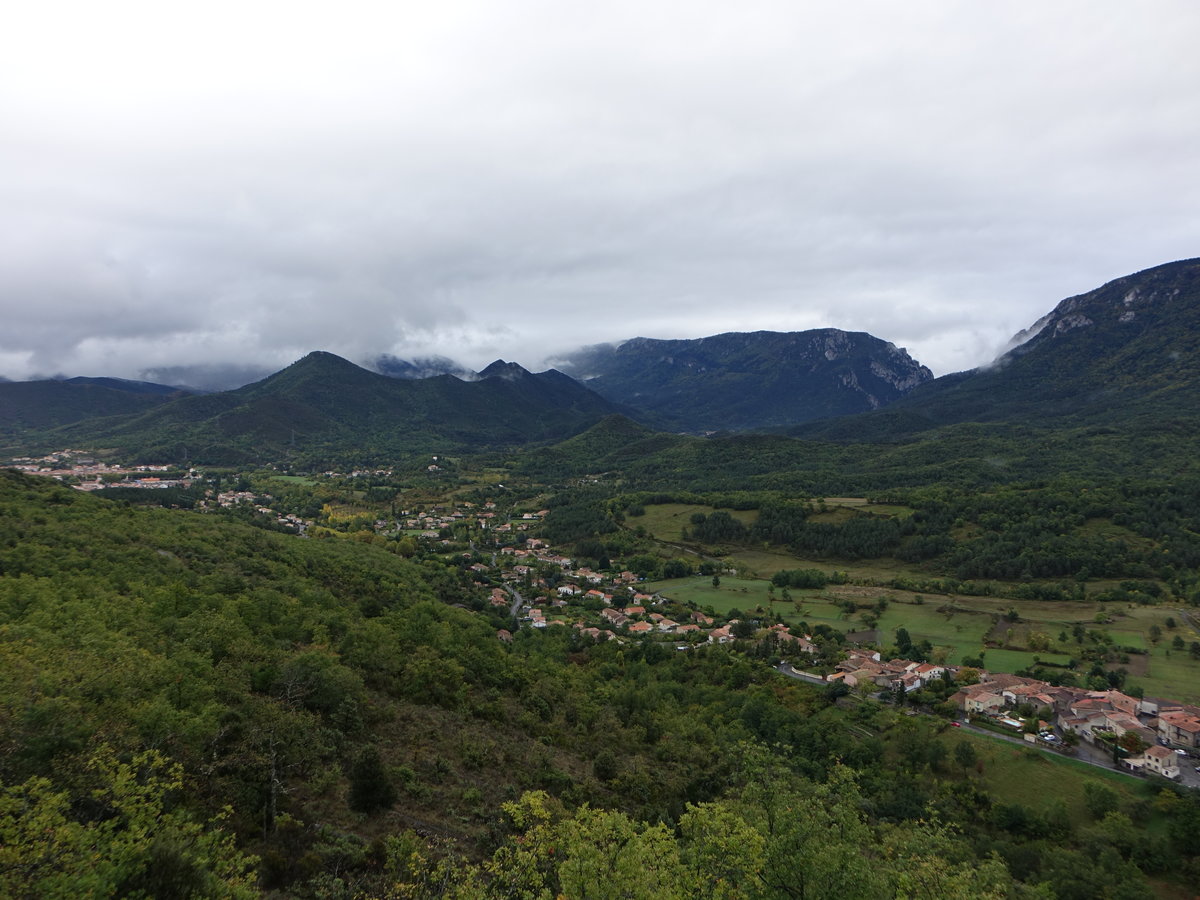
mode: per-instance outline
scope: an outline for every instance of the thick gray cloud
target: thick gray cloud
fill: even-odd
[[[161,3],[29,4],[0,18],[0,374],[14,379],[55,372],[116,375],[277,368],[316,348],[352,357],[445,355],[477,368],[500,356],[531,366],[572,347],[634,336],[691,337],[731,330],[837,327],[867,331],[905,347],[939,374],[979,364],[1063,297],[1147,266],[1200,254],[1200,56],[1193,51],[1200,10],[1192,1],[1008,3],[861,0],[826,9],[786,2],[584,4],[519,0],[507,3],[214,3],[191,9]]]

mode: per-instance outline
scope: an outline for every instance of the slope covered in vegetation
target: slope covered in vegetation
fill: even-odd
[[[1094,816],[1071,802],[1024,805],[991,793],[975,770],[950,759],[958,745],[935,720],[913,719],[871,702],[839,708],[826,693],[783,679],[765,664],[771,648],[749,642],[682,652],[655,642],[595,643],[571,629],[520,630],[510,645],[496,638],[508,615],[485,607],[467,569],[436,556],[402,557],[403,542],[313,539],[275,533],[214,513],[136,508],[71,491],[53,483],[3,472],[0,484],[0,883],[13,896],[66,896],[81,889],[138,896],[222,896],[383,897],[857,897],[936,896],[1053,896],[1146,896],[1145,873],[1192,873],[1200,802],[1175,794],[1152,805],[1125,788],[1108,788]],[[1063,782],[1082,794],[1082,780],[1064,769]]]

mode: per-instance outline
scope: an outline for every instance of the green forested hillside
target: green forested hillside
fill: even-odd
[[[813,438],[846,441],[885,441],[905,438],[957,423],[999,423],[1070,429],[1122,426],[1148,434],[1185,418],[1193,428],[1195,412],[1200,405],[1200,259],[1170,263],[1120,278],[1089,292],[1065,300],[1022,336],[1023,342],[988,366],[947,376],[920,385],[884,410],[801,426],[791,433]]]
[[[485,377],[468,383],[448,374],[421,380],[396,379],[370,372],[332,354],[317,351],[263,380],[229,392],[180,399],[139,416],[83,422],[70,428],[38,433],[38,440],[51,447],[78,446],[113,449],[145,461],[192,461],[203,464],[286,463],[317,468],[348,461],[356,465],[368,465],[420,454],[515,446],[566,438],[614,412],[614,406],[558,372],[530,373],[517,366],[484,372]]]
[[[267,531],[215,512],[133,508],[6,471],[0,484],[0,895],[36,897],[94,895],[368,897],[860,897],[1149,896],[1145,873],[1176,882],[1194,875],[1200,805],[1193,796],[1151,797],[1114,783],[1094,816],[1078,802],[1089,775],[1066,768],[1054,776],[1067,797],[1016,800],[991,791],[984,778],[1021,764],[1019,757],[977,747],[980,771],[953,762],[966,739],[936,722],[872,703],[839,707],[825,692],[783,679],[767,666],[770,649],[749,642],[682,652],[657,642],[595,643],[571,629],[520,630],[510,645],[496,639],[508,611],[491,611],[454,557],[400,556],[402,542],[306,539]]]
[[[6,443],[20,439],[32,433],[89,419],[139,413],[181,396],[185,393],[166,386],[104,378],[75,378],[66,380],[48,380],[0,383],[0,440]]]

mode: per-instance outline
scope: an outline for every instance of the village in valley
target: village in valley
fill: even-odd
[[[1014,735],[1047,751],[1074,755],[1091,748],[1090,759],[1111,762],[1130,773],[1159,776],[1200,787],[1200,708],[1163,698],[1133,697],[1118,691],[1061,686],[1021,675],[898,658],[882,660],[880,650],[836,637],[826,627],[809,634],[767,616],[727,618],[643,589],[640,577],[631,571],[597,572],[556,551],[545,541],[527,534],[548,514],[546,509],[504,516],[490,500],[480,507],[467,503],[408,516],[399,524],[418,531],[420,538],[450,546],[453,528],[467,524],[476,538],[471,549],[460,554],[480,588],[488,591],[487,603],[501,612],[508,611],[522,629],[571,628],[592,641],[651,639],[682,653],[700,646],[741,641],[756,648],[764,659],[778,659],[781,673],[830,688],[836,694],[855,693],[902,704],[915,698],[919,706],[961,718],[963,724]],[[502,642],[515,639],[509,628],[496,632]]]
[[[737,642],[788,676],[827,688],[835,696],[854,694],[949,717],[954,727],[982,728],[1011,736],[1050,752],[1084,756],[1093,762],[1200,787],[1200,707],[1161,698],[1131,696],[1114,689],[1097,690],[1054,684],[1024,675],[904,658],[883,659],[877,642],[837,633],[822,624],[811,632],[787,624],[770,612],[726,616],[645,587],[645,579],[632,571],[598,571],[561,552],[535,533],[549,511],[453,498],[402,510],[361,523],[379,540],[407,539],[410,549],[437,554],[468,573],[485,607],[509,624],[496,630],[499,641],[513,642],[515,629],[571,629],[580,639],[597,642],[651,640],[676,653]],[[109,489],[204,489],[195,510],[242,510],[301,536],[336,537],[339,512],[326,505],[318,518],[304,518],[262,490],[208,488],[205,473],[158,464],[127,466],[101,462],[75,451],[63,450],[43,457],[14,459],[10,465],[28,473],[52,477],[87,492]],[[325,482],[346,484],[394,474],[389,470],[320,473]],[[432,478],[443,471],[436,459],[427,471]]]

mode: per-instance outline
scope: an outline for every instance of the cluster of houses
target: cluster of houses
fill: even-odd
[[[846,657],[826,679],[830,683],[842,683],[849,687],[854,688],[866,682],[882,689],[908,693],[924,687],[935,679],[941,679],[947,670],[945,666],[899,659],[883,662],[878,652],[864,649],[850,649]]]
[[[482,531],[491,531],[498,534],[526,531],[540,521],[549,511],[527,512],[510,521],[496,512],[496,504],[489,500],[480,507],[473,503],[464,501],[451,507],[436,507],[428,511],[403,510],[398,523],[400,528],[417,532],[421,538],[439,539],[444,531],[462,525],[474,526]]]
[[[1200,748],[1200,708],[1162,699],[1132,697],[1116,690],[1098,691],[1055,685],[1032,678],[1010,674],[978,670],[978,682],[963,686],[949,698],[966,716],[987,717],[1019,730],[1025,724],[1011,713],[1026,704],[1049,718],[1039,721],[1038,733],[1051,743],[1060,742],[1053,729],[1066,734],[1072,732],[1091,744],[1106,736],[1116,740],[1129,733],[1135,734],[1144,750],[1121,760],[1128,770],[1152,772],[1174,780],[1180,776],[1179,759]],[[843,683],[852,687],[865,683],[877,688],[906,693],[925,687],[931,680],[958,676],[960,668],[901,659],[881,661],[879,652],[853,648],[825,680],[830,683]]]
[[[41,457],[20,457],[10,460],[10,467],[29,474],[49,477],[68,482],[77,490],[91,492],[110,487],[145,489],[160,489],[174,487],[190,487],[198,476],[193,470],[177,478],[166,478],[153,474],[171,471],[173,467],[165,464],[152,464],[127,467],[100,462],[78,451],[66,449]]]
[[[217,493],[214,497],[209,490],[207,499],[200,506],[205,506],[225,508],[234,508],[245,505],[250,505],[261,515],[274,518],[278,524],[294,528],[298,534],[305,534],[311,522],[293,514],[280,513],[261,503],[274,499],[268,494],[258,494],[248,491],[228,491]]]
[[[1200,748],[1200,708],[1164,699],[1132,697],[1116,690],[1096,691],[1053,685],[1033,679],[1009,674],[981,673],[981,683],[963,688],[953,698],[966,714],[1000,716],[1008,709],[1027,703],[1052,711],[1053,725],[1064,733],[1073,732],[1093,744],[1104,734],[1117,740],[1130,733],[1136,735],[1143,751],[1122,760],[1122,766],[1133,771],[1143,770],[1174,779],[1179,778],[1179,759]]]
[[[710,643],[726,643],[733,639],[732,628],[736,620],[718,626],[713,618],[698,611],[691,611],[686,621],[678,621],[657,610],[668,602],[659,596],[642,593],[628,586],[623,596],[615,598],[613,593],[596,589],[565,592],[558,596],[537,595],[519,606],[519,620],[523,626],[539,629],[556,626],[573,628],[597,641],[657,635],[685,639],[691,644],[701,636]],[[511,607],[514,601],[504,588],[492,588],[489,603],[498,608]],[[623,607],[612,605],[615,599],[628,603]],[[611,589],[620,593],[620,586]]]

